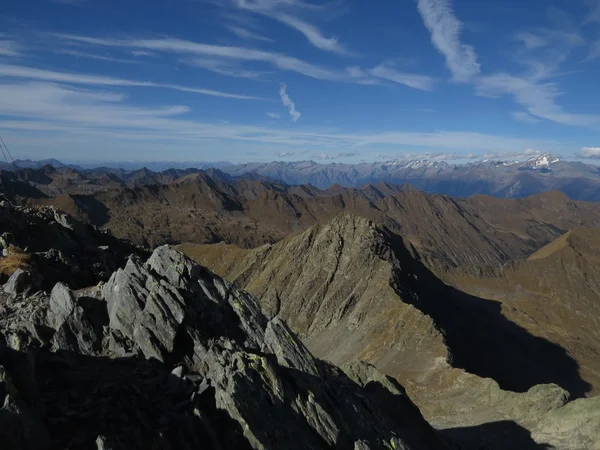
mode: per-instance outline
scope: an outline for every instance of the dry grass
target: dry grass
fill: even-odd
[[[542,248],[533,254],[527,259],[531,260],[538,260],[546,258],[566,247],[569,245],[569,238],[572,232],[568,232],[563,235],[557,239]]]
[[[20,248],[13,246],[8,247],[9,255],[5,257],[0,257],[0,277],[9,277],[19,268],[27,268],[31,267],[31,255],[22,251]]]

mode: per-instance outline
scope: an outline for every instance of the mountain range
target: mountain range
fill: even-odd
[[[164,171],[108,169],[87,170],[48,166],[0,172],[0,187],[4,199],[0,206],[0,280],[5,283],[0,292],[0,402],[0,438],[13,439],[19,449],[74,448],[195,448],[209,441],[208,448],[278,448],[531,449],[598,450],[600,442],[600,203],[575,200],[556,190],[511,200],[480,194],[462,198],[424,192],[411,186],[381,181],[356,187],[287,184],[259,174],[236,176],[219,170],[175,169]],[[530,161],[530,171],[560,163],[549,156],[543,162]]]
[[[110,163],[97,167],[93,164],[67,165],[55,160],[36,161],[24,160],[15,162],[14,167],[30,169],[42,169],[46,164],[60,170],[68,168],[79,172],[82,177],[92,179],[104,176],[112,176],[127,185],[138,182],[167,182],[189,173],[212,169],[217,169],[231,176],[282,182],[289,185],[310,185],[324,190],[334,185],[358,188],[368,184],[386,183],[400,185],[407,183],[427,193],[436,193],[460,197],[482,194],[503,198],[521,198],[552,190],[558,190],[577,200],[600,201],[600,170],[598,166],[576,161],[566,161],[546,152],[524,161],[485,160],[463,164],[450,164],[442,161],[422,160],[395,160],[382,162],[351,164],[335,163],[323,164],[311,161],[234,164],[226,163],[164,163],[158,162],[136,163]],[[12,168],[4,163],[0,168]]]
[[[442,161],[420,160],[400,160],[372,163],[348,164],[332,163],[324,165],[309,161],[287,163],[283,162],[276,162],[265,164],[247,164],[225,167],[224,171],[232,175],[241,175],[247,173],[264,176],[291,184],[311,184],[320,188],[326,188],[334,184],[349,187],[359,187],[368,183],[372,184],[382,181],[393,184],[403,184],[408,183],[425,192],[464,197],[476,194],[484,194],[504,198],[520,198],[550,190],[560,190],[574,199],[600,201],[600,171],[597,166],[574,161],[564,161],[550,154],[546,153],[531,158],[525,161],[509,161],[487,160],[465,164],[450,164]]]

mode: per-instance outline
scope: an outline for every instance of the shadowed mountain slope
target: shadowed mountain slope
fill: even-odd
[[[579,372],[592,386],[591,395],[600,393],[600,304],[600,229],[576,228],[539,250],[524,261],[516,262],[477,278],[450,272],[443,275],[447,282],[471,294],[502,302],[505,316],[540,336],[560,344],[579,362]]]

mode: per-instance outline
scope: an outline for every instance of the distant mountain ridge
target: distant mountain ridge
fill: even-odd
[[[0,169],[10,169],[15,166],[26,169],[40,169],[48,164],[59,170],[75,169],[85,176],[113,175],[127,185],[158,183],[166,184],[182,176],[207,170],[216,169],[229,176],[251,178],[266,181],[280,181],[289,185],[310,185],[324,190],[334,185],[357,188],[365,185],[383,182],[400,185],[409,184],[428,193],[436,193],[460,197],[468,197],[475,194],[483,194],[503,198],[521,198],[557,189],[575,200],[600,201],[600,170],[598,166],[577,161],[567,161],[546,152],[524,160],[485,160],[460,164],[455,164],[427,159],[404,160],[400,159],[381,162],[350,164],[336,162],[325,164],[309,161],[232,164],[224,162],[213,163],[199,162],[137,162],[107,163],[102,167],[68,165],[56,160],[32,161],[18,159],[12,167],[0,162]]]
[[[115,176],[103,172],[93,176],[60,169],[56,171],[27,172],[29,182],[11,179],[12,172],[3,172],[6,178],[4,193],[10,201],[21,199],[21,203],[54,206],[83,221],[111,231],[115,236],[151,248],[167,243],[174,244],[184,242],[208,243],[225,242],[248,248],[276,242],[289,235],[304,231],[314,225],[327,223],[342,212],[352,213],[385,225],[395,233],[406,236],[423,258],[442,269],[452,267],[498,266],[511,259],[521,259],[573,228],[579,226],[600,227],[600,203],[575,202],[559,192],[550,192],[523,199],[499,199],[481,195],[465,199],[426,194],[409,186],[401,186],[383,182],[366,185],[359,189],[347,188],[337,185],[321,190],[311,185],[293,185],[243,177],[233,177],[218,170],[202,171],[171,171],[157,174],[141,170],[131,174],[127,182]],[[38,192],[34,196],[26,188]]]
[[[383,181],[394,184],[410,184],[427,193],[436,193],[462,197],[468,197],[475,194],[483,194],[503,198],[521,198],[552,190],[558,190],[577,200],[600,201],[600,170],[597,166],[575,161],[566,161],[549,153],[544,153],[523,161],[485,160],[463,164],[451,164],[443,161],[423,160],[395,160],[383,162],[351,164],[333,163],[323,165],[312,161],[290,162],[253,163],[226,167],[224,171],[235,176],[244,173],[257,174],[280,180],[289,184],[310,184],[323,189],[336,183],[345,187],[358,187]]]

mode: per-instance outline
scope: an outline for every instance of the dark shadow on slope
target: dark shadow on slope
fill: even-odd
[[[20,200],[29,198],[40,199],[47,198],[47,195],[46,195],[36,188],[25,182],[18,180],[12,172],[0,171],[0,194],[6,199],[12,202],[18,203]]]
[[[444,334],[446,343],[452,355],[452,365],[482,377],[494,378],[503,389],[524,392],[536,384],[555,383],[572,393],[572,398],[579,398],[591,390],[591,386],[580,377],[578,363],[560,346],[545,339],[531,335],[528,331],[503,316],[500,302],[483,299],[467,294],[445,284],[421,263],[406,247],[401,237],[389,232],[389,240],[401,266],[396,269],[392,286],[406,302],[410,303],[432,318]]]
[[[455,445],[461,450],[504,450],[508,449],[529,450],[552,450],[554,447],[547,444],[538,444],[533,440],[529,431],[512,421],[500,421],[483,424],[478,426],[464,427],[442,430],[438,430],[438,435],[450,445]]]
[[[242,426],[214,406],[214,393],[206,391],[191,400],[196,385],[173,383],[173,376],[164,365],[155,360],[144,360],[133,357],[113,359],[89,356],[63,351],[54,354],[46,350],[36,350],[25,353],[5,349],[0,352],[0,365],[4,366],[11,378],[24,414],[17,415],[10,411],[4,411],[0,417],[0,442],[11,442],[11,450],[60,450],[64,449],[85,450],[98,448],[95,440],[102,435],[106,442],[105,447],[116,450],[179,449],[185,450],[233,448],[247,450],[251,448],[243,434]],[[51,445],[45,445],[39,430],[45,430]],[[6,384],[0,383],[0,394],[4,397]]]
[[[86,217],[89,223],[97,227],[101,227],[109,221],[110,217],[108,208],[101,202],[92,195],[85,195],[73,194],[72,196],[73,200],[77,206]]]
[[[43,289],[50,290],[58,280],[67,283],[74,288],[81,288],[96,284],[101,280],[106,281],[115,270],[124,265],[130,254],[145,256],[149,253],[145,250],[135,247],[130,243],[60,213],[54,216],[45,209],[13,207],[5,204],[0,210],[0,234],[7,233],[7,241],[31,255],[33,263],[43,275]],[[61,224],[56,221],[65,219],[66,224]]]
[[[242,426],[230,417],[227,411],[218,407],[214,388],[203,389],[193,398],[192,393],[198,390],[198,383],[183,381],[170,373],[168,367],[155,360],[146,360],[134,357],[113,359],[89,356],[63,351],[55,353],[40,349],[21,352],[5,349],[0,354],[0,363],[11,377],[22,414],[6,411],[0,413],[0,442],[12,442],[11,450],[95,450],[98,436],[105,438],[105,448],[116,450],[162,450],[233,449],[248,450],[253,447],[244,436]],[[228,387],[224,386],[235,398],[232,408],[241,414],[255,439],[266,449],[278,449],[285,442],[290,450],[310,449],[353,448],[356,441],[364,440],[379,448],[397,438],[412,448],[441,449],[445,447],[408,397],[401,393],[396,395],[374,380],[362,388],[338,370],[324,363],[320,363],[321,377],[277,365],[275,355],[255,355],[250,360],[257,364],[222,380]],[[333,433],[330,442],[314,430],[315,424]],[[265,372],[277,380],[276,387],[271,386]],[[6,384],[0,383],[0,396],[4,397]],[[42,436],[46,434],[50,445],[44,445]]]

